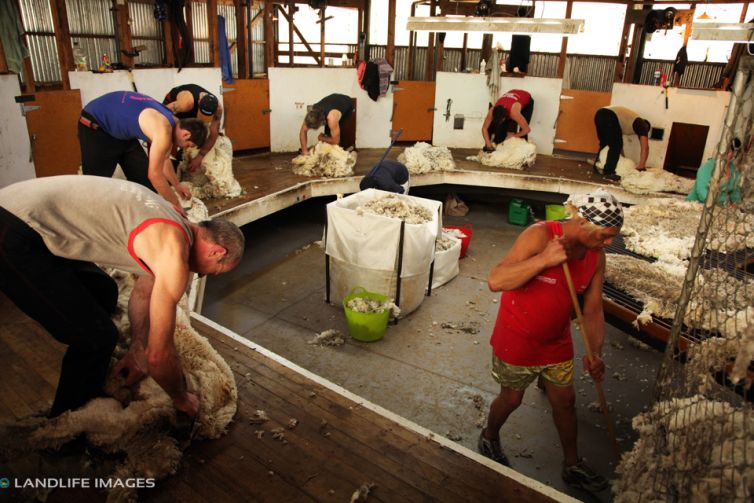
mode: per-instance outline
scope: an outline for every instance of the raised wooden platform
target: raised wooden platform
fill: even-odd
[[[186,451],[177,474],[140,493],[140,500],[164,502],[185,501],[247,502],[347,501],[363,483],[376,484],[367,501],[397,502],[424,501],[522,502],[571,500],[567,496],[482,457],[358,397],[241,338],[203,318],[195,316],[194,325],[226,359],[234,371],[239,391],[238,413],[226,436],[216,440],[194,442]],[[51,401],[63,347],[52,340],[38,325],[24,316],[5,298],[0,296],[0,374],[5,390],[0,396],[0,420],[18,418],[43,409]],[[49,496],[49,502],[102,501],[105,496],[102,492],[58,489]],[[286,444],[272,438],[271,429],[285,426],[292,417],[298,420],[297,427],[285,430]],[[250,424],[249,419],[256,409],[264,409],[272,420],[262,425]],[[17,477],[45,477],[43,462],[26,474],[13,473]],[[261,439],[256,436],[255,430],[266,430]],[[0,476],[9,475],[0,465]]]
[[[310,178],[293,174],[291,160],[297,154],[291,153],[266,153],[234,159],[234,174],[246,192],[237,198],[205,201],[212,216],[222,216],[242,225],[263,217],[312,197],[328,196],[356,192],[361,178],[380,158],[385,150],[379,149],[359,149],[353,176],[340,178]],[[476,162],[466,160],[467,156],[477,154],[476,149],[454,149],[453,154],[458,169],[451,171],[435,172],[411,176],[411,186],[420,186],[446,184],[537,191],[565,194],[592,189],[601,186],[610,186],[613,192],[623,202],[634,204],[644,197],[624,191],[618,184],[593,173],[591,166],[585,162],[569,158],[540,155],[533,166],[524,171],[508,169],[486,167]],[[394,147],[387,158],[396,159],[404,147]]]

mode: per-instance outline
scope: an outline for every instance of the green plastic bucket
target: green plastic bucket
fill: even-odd
[[[363,298],[383,302],[389,299],[387,296],[380,294],[366,291],[363,287],[355,287],[343,300],[343,305],[348,326],[349,334],[355,339],[360,341],[369,342],[377,341],[383,337],[386,330],[391,312],[388,308],[382,313],[362,313],[351,310],[348,306],[348,302],[355,298]]]
[[[565,208],[563,205],[545,205],[546,215],[546,220],[551,221],[563,220],[566,217]]]

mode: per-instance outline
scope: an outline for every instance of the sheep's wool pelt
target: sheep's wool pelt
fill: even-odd
[[[343,177],[353,175],[353,167],[356,165],[357,155],[356,151],[348,152],[339,146],[323,142],[318,142],[310,151],[309,155],[299,155],[292,159],[293,166],[293,172],[298,175],[313,177]]]
[[[433,146],[425,142],[417,142],[414,146],[405,148],[403,152],[398,156],[398,161],[404,164],[411,174],[419,174],[434,171],[439,171],[454,170],[456,167],[450,150],[444,146]]]
[[[20,439],[14,447],[21,450],[56,448],[82,434],[93,444],[108,452],[125,454],[125,459],[110,477],[121,479],[139,477],[161,479],[175,472],[182,454],[175,439],[169,435],[170,423],[175,421],[176,413],[170,398],[152,378],[145,378],[139,385],[128,403],[129,389],[119,387],[118,379],[109,380],[105,387],[109,394],[118,398],[96,398],[77,410],[67,412],[53,419],[31,417],[8,426],[5,436]],[[200,400],[200,409],[194,425],[194,438],[216,438],[222,435],[235,414],[237,403],[237,389],[231,369],[205,338],[201,336],[191,327],[185,296],[178,308],[174,340],[189,390],[197,394]],[[122,336],[114,356],[118,358],[124,354],[130,341],[127,319],[127,302],[134,283],[130,275],[117,272],[112,275],[119,282],[119,305],[114,320]],[[136,494],[134,489],[120,487],[110,490],[108,502],[135,501]]]
[[[203,159],[200,167],[192,173],[188,169],[189,161],[198,155],[199,149],[195,147],[185,149],[183,158],[179,165],[179,170],[182,179],[190,189],[193,196],[201,199],[222,197],[230,198],[242,195],[242,189],[239,183],[234,177],[232,166],[233,156],[231,140],[226,136],[220,135],[217,139],[216,143]]]
[[[522,138],[510,138],[497,145],[495,151],[488,153],[481,151],[475,156],[468,156],[467,160],[475,161],[487,166],[521,170],[534,164],[536,157],[536,146],[533,142],[525,140]]]
[[[620,185],[630,192],[640,194],[646,194],[656,192],[669,192],[687,194],[693,188],[694,180],[678,176],[668,172],[660,168],[648,168],[644,171],[637,171],[633,160],[620,156],[616,168],[616,174],[621,177]],[[596,166],[600,172],[606,161],[608,147],[604,147],[600,153]]]
[[[710,400],[696,394],[687,398],[680,398],[659,402],[650,410],[635,417],[631,423],[640,436],[632,450],[623,454],[616,471],[618,478],[612,485],[616,503],[674,501],[703,502],[714,501],[749,502],[754,498],[754,469],[751,462],[751,454],[754,450],[754,414],[724,402]]]
[[[368,201],[356,209],[358,214],[369,213],[403,220],[409,224],[420,224],[428,222],[432,220],[432,214],[426,207],[413,203],[409,198],[394,194],[390,194],[385,196]]]

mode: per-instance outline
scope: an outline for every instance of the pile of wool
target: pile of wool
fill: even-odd
[[[443,231],[443,235],[438,238],[436,242],[436,251],[446,251],[452,248],[457,242],[457,240],[447,237]]]
[[[298,155],[291,161],[294,165],[293,172],[298,175],[313,177],[341,177],[353,175],[353,167],[356,165],[357,155],[356,151],[348,152],[339,146],[323,142],[319,142],[314,147],[309,150],[309,155]]]
[[[637,171],[633,160],[620,156],[616,168],[616,174],[621,177],[620,185],[628,191],[633,193],[642,194],[657,192],[670,192],[688,194],[694,186],[694,180],[678,176],[659,168],[648,168],[644,171]],[[600,172],[606,161],[608,147],[604,147],[600,153],[595,165]]]
[[[743,207],[730,205],[722,207],[717,206],[713,215],[713,219],[708,239],[708,249],[729,253],[746,248],[754,248],[754,214],[751,210]]]
[[[79,409],[67,412],[53,419],[34,416],[3,426],[2,447],[21,452],[31,450],[54,449],[83,434],[89,442],[107,453],[124,455],[111,477],[121,479],[142,477],[160,479],[174,473],[183,454],[171,432],[180,422],[171,399],[152,378],[147,377],[139,383],[133,392],[122,386],[122,378],[109,379],[105,387],[109,395],[119,398],[95,398]],[[191,326],[185,295],[177,310],[174,340],[189,391],[197,394],[200,400],[200,408],[193,427],[193,438],[216,438],[222,435],[236,412],[237,390],[232,370],[205,338],[199,335]],[[127,311],[127,301],[133,284],[129,275],[119,274],[119,302],[116,322],[120,322]],[[135,501],[136,489],[125,487],[115,487],[108,493],[108,501]],[[127,350],[129,336],[127,328],[121,335],[115,357],[122,356]],[[123,329],[123,324],[119,323],[119,331]]]
[[[687,386],[699,393],[706,393],[719,387],[713,376],[713,372],[726,372],[733,383],[736,384],[743,380],[749,379],[747,373],[749,365],[754,358],[754,324],[743,324],[741,332],[733,337],[721,337],[711,336],[699,343],[690,345],[684,371],[688,378]],[[750,317],[754,314],[754,308],[747,311],[739,312],[739,318]],[[730,368],[730,363],[733,359],[734,363]],[[750,387],[751,382],[745,384]]]
[[[497,145],[494,151],[489,153],[481,151],[476,155],[467,157],[467,160],[475,161],[487,166],[521,170],[534,164],[536,157],[536,146],[533,142],[525,140],[522,138],[510,138]]]
[[[393,299],[386,300],[384,302],[361,297],[356,297],[347,302],[348,309],[355,312],[367,314],[380,314],[388,310],[392,311],[392,316],[397,318],[400,314],[400,308],[394,303]]]
[[[606,259],[605,281],[628,294],[643,304],[643,310],[633,322],[638,329],[639,324],[645,324],[652,321],[652,315],[667,319],[673,319],[677,306],[677,300],[683,284],[687,264],[671,256],[665,257],[661,260],[651,263],[627,255],[607,254]]]
[[[333,329],[329,329],[317,334],[307,342],[307,344],[321,346],[323,347],[328,346],[334,347],[343,345],[345,342],[343,335],[340,331]]]
[[[452,154],[448,148],[444,146],[436,146],[423,142],[417,142],[414,146],[406,148],[398,157],[399,162],[403,163],[411,174],[419,174],[434,171],[455,170],[455,163]]]
[[[226,136],[219,136],[214,146],[203,159],[200,167],[193,172],[188,171],[189,162],[198,155],[199,149],[194,147],[184,150],[184,156],[178,167],[182,180],[189,188],[193,196],[201,199],[222,197],[230,198],[242,195],[242,189],[239,183],[234,177],[232,167],[233,154],[231,140]]]
[[[180,200],[182,207],[186,213],[187,217],[191,222],[198,223],[209,219],[209,213],[207,207],[198,197],[194,195],[191,200]]]
[[[702,205],[695,202],[685,201],[669,198],[653,198],[641,204],[630,207],[624,209],[624,222],[621,232],[624,237],[625,246],[629,250],[648,257],[658,257],[666,255],[671,255],[683,259],[688,258],[695,239],[696,230],[701,216]]]
[[[725,402],[710,400],[699,395],[686,398],[680,398],[659,402],[650,410],[635,417],[632,424],[640,436],[631,451],[624,453],[616,470],[618,477],[612,487],[617,503],[641,501],[732,501],[749,502],[754,498],[754,465],[750,456],[754,449],[754,414],[743,408],[737,408]]]
[[[420,224],[428,222],[432,220],[433,216],[431,211],[425,207],[413,202],[407,197],[395,194],[390,194],[371,200],[356,208],[357,214],[369,213],[403,220],[409,224]]]

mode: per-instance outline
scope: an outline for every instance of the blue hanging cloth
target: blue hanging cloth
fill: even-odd
[[[234,83],[230,52],[225,29],[225,18],[222,16],[218,16],[218,36],[220,63],[223,81],[230,84]]]

